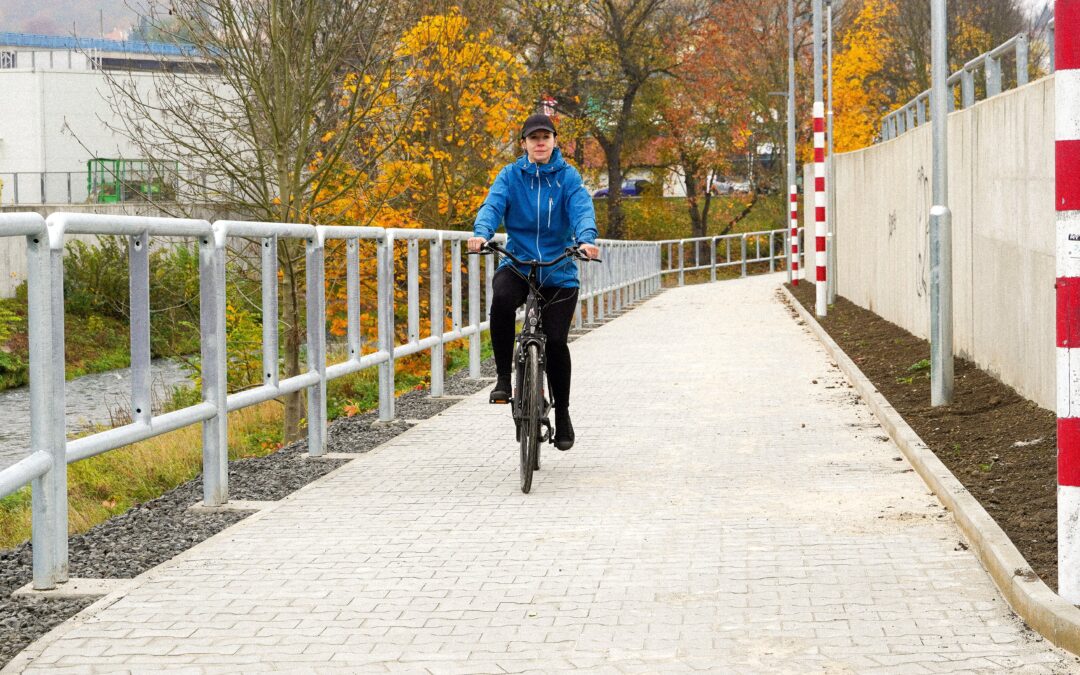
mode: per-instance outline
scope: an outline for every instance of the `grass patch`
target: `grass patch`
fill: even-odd
[[[622,203],[627,230],[626,239],[654,241],[668,239],[689,238],[692,232],[687,200],[683,198],[664,198],[655,196],[625,199]],[[732,227],[731,233],[781,229],[787,226],[787,219],[785,195],[760,195],[747,215]],[[748,195],[715,196],[711,202],[707,230],[709,236],[719,235],[746,207],[752,198]],[[593,201],[599,227],[602,234],[606,232],[607,216],[606,200],[600,199]]]
[[[69,503],[69,534],[81,533],[137,504],[153,499],[199,475],[202,466],[200,425],[193,425],[72,464],[68,467]],[[228,422],[229,460],[265,456],[282,447],[283,407],[274,400],[229,413]],[[378,403],[378,368],[370,368],[330,382],[328,386],[328,418],[334,419],[375,409]],[[31,532],[31,488],[26,487],[0,500],[0,549],[10,548],[27,540]],[[429,356],[425,353],[398,361],[395,382],[398,394],[430,384]],[[447,376],[468,366],[467,339],[447,345]],[[492,353],[489,337],[484,334],[481,353],[486,360]],[[181,392],[176,401],[187,395]]]

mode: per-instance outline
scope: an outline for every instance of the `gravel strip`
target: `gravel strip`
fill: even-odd
[[[151,501],[139,505],[69,540],[71,578],[132,578],[172,558],[250,515],[245,512],[195,513],[187,509],[201,500],[202,488],[200,476]],[[10,597],[12,592],[32,581],[31,549],[28,543],[0,552],[0,668],[33,641],[94,602],[94,599],[64,600]],[[265,457],[236,460],[229,463],[230,498],[234,500],[276,501],[342,465],[346,460],[306,460],[306,441],[297,442]],[[397,397],[395,413],[399,419],[389,424],[375,424],[377,412],[337,419],[328,425],[327,451],[337,453],[365,453],[413,426],[401,420],[425,419],[441,413],[457,401],[428,398],[427,390],[414,390]],[[487,387],[492,383],[470,379],[465,369],[445,379],[444,390],[447,395],[471,395]],[[482,378],[495,377],[494,360],[489,358],[480,365]],[[588,331],[572,331],[571,341]]]

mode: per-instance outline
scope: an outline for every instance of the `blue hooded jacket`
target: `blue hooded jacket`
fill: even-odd
[[[548,163],[539,165],[531,162],[526,155],[501,169],[477,215],[474,224],[474,236],[490,240],[500,224],[504,224],[508,235],[507,250],[525,260],[551,260],[562,254],[566,248],[578,244],[595,242],[597,231],[592,201],[577,170],[565,162],[559,149],[555,148]],[[579,287],[577,264],[572,258],[556,266],[539,270],[540,286]],[[510,259],[503,258],[499,267],[510,265]],[[518,268],[525,275],[529,268]]]

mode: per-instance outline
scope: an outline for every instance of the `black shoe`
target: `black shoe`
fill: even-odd
[[[510,376],[503,376],[501,375],[497,377],[497,381],[495,386],[489,397],[489,403],[494,404],[506,404],[510,402],[511,392]]]
[[[574,446],[575,436],[568,410],[564,409],[560,410],[555,410],[555,422],[556,430],[554,438],[554,444],[558,450],[565,451],[570,449]]]

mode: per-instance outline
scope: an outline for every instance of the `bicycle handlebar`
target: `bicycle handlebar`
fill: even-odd
[[[508,251],[500,244],[496,242],[489,241],[482,246],[481,251],[475,253],[469,252],[470,255],[482,255],[486,253],[494,252],[507,257],[517,264],[534,267],[549,267],[559,263],[568,257],[572,257],[578,260],[598,262],[603,262],[598,258],[590,258],[580,251],[580,246],[576,245],[572,247],[568,247],[560,256],[550,261],[528,261],[520,259]]]

